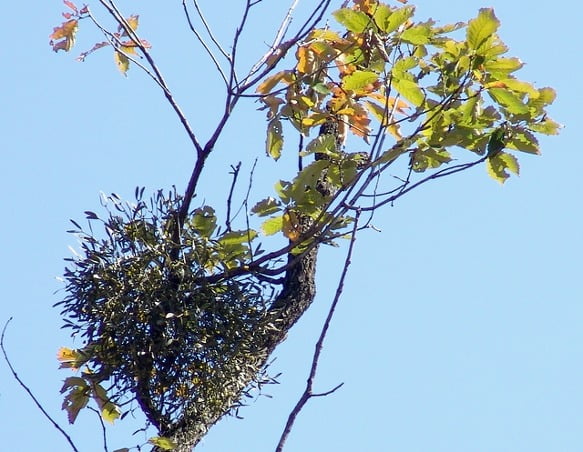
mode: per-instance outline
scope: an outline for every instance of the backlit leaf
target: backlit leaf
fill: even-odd
[[[510,172],[519,175],[519,165],[517,159],[512,155],[504,152],[500,152],[486,160],[486,168],[489,175],[500,183],[504,183],[510,176]]]
[[[356,11],[348,8],[343,8],[332,13],[336,20],[350,31],[357,33],[361,33],[369,27],[373,25],[370,17],[364,13],[360,11]]]
[[[67,392],[61,408],[67,412],[68,419],[70,424],[74,423],[81,409],[85,407],[89,400],[89,386],[81,377],[68,377],[65,381],[60,393]]]
[[[422,172],[431,168],[436,168],[451,161],[451,155],[446,149],[428,148],[423,150],[418,149],[413,153],[411,161],[412,169],[416,172]]]
[[[231,231],[227,232],[221,236],[217,241],[224,246],[230,246],[243,244],[248,242],[254,239],[257,235],[256,231],[251,229],[249,230]]]
[[[546,117],[543,121],[529,125],[529,129],[536,132],[548,135],[557,135],[562,125]]]
[[[520,59],[516,58],[498,58],[498,59],[486,61],[484,64],[484,68],[487,72],[495,74],[499,73],[504,74],[508,74],[512,72],[516,71],[522,68],[524,64]]]
[[[280,209],[280,205],[278,201],[272,197],[269,197],[257,203],[251,210],[251,212],[261,217],[265,216],[270,215],[279,211]]]
[[[478,17],[469,21],[467,29],[467,41],[470,49],[478,51],[482,45],[495,33],[499,26],[500,22],[496,17],[492,8],[484,8],[479,11]]]
[[[120,71],[124,76],[127,75],[127,71],[129,70],[129,65],[130,61],[129,61],[128,57],[121,52],[117,50],[114,53],[114,60],[117,66]]]
[[[375,82],[378,80],[378,74],[374,72],[370,71],[363,71],[357,70],[351,74],[346,76],[342,79],[342,88],[345,90],[350,90],[355,91],[360,90],[366,87],[366,86]]]
[[[267,154],[275,160],[279,160],[283,146],[283,142],[282,125],[279,119],[275,118],[270,121],[268,125],[266,144],[266,148]]]
[[[416,82],[405,79],[393,79],[393,83],[392,85],[399,93],[401,95],[410,102],[417,107],[423,105],[425,100],[425,96],[422,90]]]
[[[216,216],[215,211],[212,207],[208,206],[204,206],[196,209],[193,214],[191,222],[193,229],[197,231],[200,235],[204,237],[209,238],[215,230],[217,225],[217,220]]]
[[[402,8],[401,8],[394,11],[380,23],[377,22],[380,29],[386,33],[390,33],[396,30],[409,19],[413,15],[415,8],[412,6],[407,6]]]
[[[268,219],[262,223],[261,227],[262,233],[268,236],[275,234],[282,230],[283,222],[283,216],[279,214],[279,216]]]
[[[537,138],[533,134],[526,130],[522,129],[523,130],[513,130],[510,138],[507,143],[507,147],[513,149],[520,151],[538,155],[540,152],[539,144]]]
[[[525,114],[529,112],[529,108],[522,100],[519,96],[515,94],[511,91],[507,89],[501,88],[492,88],[488,90],[488,94],[491,96],[494,101],[505,108],[512,114]]]
[[[415,45],[424,45],[430,43],[433,32],[430,25],[426,24],[419,24],[405,30],[400,36],[400,39],[405,42]]]
[[[72,19],[53,29],[53,33],[49,36],[50,40],[50,44],[55,52],[59,50],[63,50],[67,52],[71,50],[74,45],[75,41],[76,33],[78,29],[78,20]]]
[[[297,215],[293,210],[287,210],[282,217],[282,231],[285,237],[287,237],[290,241],[294,242],[298,240],[300,236],[300,227]]]
[[[149,439],[148,442],[153,445],[158,447],[163,450],[167,450],[169,451],[174,449],[178,446],[169,438],[156,436]]]

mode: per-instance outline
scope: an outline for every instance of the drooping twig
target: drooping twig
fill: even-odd
[[[5,360],[14,378],[27,393],[42,413],[65,438],[74,452],[79,452],[79,449],[75,445],[71,438],[64,430],[47,412],[30,389],[20,378],[16,372],[8,356],[4,346],[4,341],[5,333],[9,323],[12,321],[12,316],[4,325],[0,339],[0,346]]]
[[[313,393],[313,383],[316,375],[320,357],[323,347],[323,343],[344,287],[344,282],[351,262],[351,258],[358,228],[358,223],[360,212],[356,211],[353,228],[345,262],[332,304],[329,309],[328,314],[324,323],[318,340],[316,344],[309,375],[306,384],[305,390],[289,415],[286,425],[276,448],[276,452],[281,452],[297,418],[307,401],[312,398],[326,396],[338,390],[343,384],[342,382],[330,390],[322,393]]]

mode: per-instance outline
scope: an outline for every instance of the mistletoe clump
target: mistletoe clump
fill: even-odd
[[[257,354],[253,336],[266,312],[266,285],[250,276],[211,278],[245,264],[249,257],[249,231],[218,231],[214,211],[208,206],[196,209],[180,229],[180,240],[176,242],[176,216],[181,200],[173,191],[166,195],[160,190],[149,203],[142,200],[143,190],[136,190],[137,204],[123,203],[115,194],[105,199],[109,216],[102,220],[94,212],[86,212],[89,222],[89,232],[85,232],[75,221],[75,232],[81,239],[81,254],[69,260],[65,273],[67,295],[60,303],[66,327],[83,340],[83,346],[77,350],[63,349],[60,354],[64,367],[83,368],[82,377],[72,377],[66,381],[62,392],[69,391],[65,403],[72,421],[92,396],[96,399],[105,417],[112,419],[120,414],[119,406],[125,402],[136,401],[154,426],[163,432],[187,410],[189,414],[222,412],[226,402],[236,408],[237,400],[227,382],[236,382],[243,366]],[[106,237],[98,238],[92,227],[100,222]],[[113,386],[106,392],[100,383],[108,381]],[[257,383],[266,382],[264,373],[257,376]]]

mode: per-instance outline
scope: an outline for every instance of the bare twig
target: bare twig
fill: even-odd
[[[251,68],[244,82],[254,75],[259,69],[268,59],[274,55],[278,48],[281,44],[284,38],[293,17],[293,12],[297,6],[300,0],[293,0],[293,1],[286,14],[281,24],[276,33],[276,35],[273,41],[268,52]]]
[[[182,3],[186,19],[190,29],[196,37],[211,59],[224,82],[228,90],[229,85],[227,77],[218,60],[210,48],[196,29],[193,23],[185,0],[183,0]],[[230,62],[231,60],[230,55],[226,54],[214,37],[204,18],[200,12],[196,1],[194,1],[195,6],[204,25],[212,40],[218,48],[219,50],[226,58]]]
[[[99,411],[94,408],[90,406],[86,407],[91,411],[95,412],[99,420],[101,426],[103,439],[104,449],[105,452],[108,452],[107,438],[107,434],[106,427],[103,421],[103,419]]]
[[[297,403],[289,415],[286,425],[276,448],[276,452],[281,452],[297,418],[307,401],[312,398],[326,396],[338,390],[343,384],[342,382],[332,389],[322,393],[313,393],[313,383],[316,375],[320,357],[323,347],[323,343],[344,287],[344,282],[351,262],[351,258],[358,228],[358,222],[360,213],[358,210],[356,214],[350,242],[346,258],[339,282],[336,291],[334,299],[331,305],[327,316],[322,328],[319,338],[316,344],[309,376],[307,380],[305,389]]]
[[[202,12],[201,8],[200,8],[197,0],[193,0],[193,3],[200,19],[204,26],[208,34],[212,41],[226,59],[230,61],[230,56],[222,47],[218,41],[215,37]]]
[[[2,333],[0,339],[0,346],[5,360],[14,378],[27,393],[42,413],[65,438],[73,451],[78,452],[79,451],[68,434],[64,430],[48,413],[43,407],[36,397],[25,383],[20,378],[16,372],[8,356],[4,346],[4,341],[5,333],[9,323],[13,320],[11,316],[3,327]]]
[[[116,22],[122,27],[124,31],[140,50],[148,62],[160,83],[159,84],[162,88],[165,96],[177,115],[199,156],[199,159],[203,151],[202,147],[199,142],[185,115],[174,98],[163,76],[153,58],[148,50],[120,12],[113,1],[99,0]]]
[[[226,231],[231,231],[231,213],[232,197],[233,193],[241,167],[241,161],[235,166],[231,166],[232,171],[233,179],[230,188],[227,200],[226,226]]]

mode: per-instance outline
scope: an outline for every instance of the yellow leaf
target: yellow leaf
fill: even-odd
[[[74,349],[72,349],[65,347],[61,347],[57,353],[57,358],[61,363],[60,368],[70,368],[74,370],[78,370],[79,366],[78,362],[83,358],[78,351]]]
[[[120,52],[121,51],[116,50],[114,53],[114,60],[118,68],[123,75],[126,75],[129,68],[129,64],[130,62],[127,56]]]
[[[120,417],[121,412],[118,406],[110,402],[105,404],[101,410],[101,415],[104,420],[112,424],[114,423],[114,421]]]
[[[162,449],[163,450],[172,450],[176,448],[178,446],[171,439],[163,437],[160,437],[156,436],[158,437],[153,437],[148,440],[149,443],[158,447]]]

